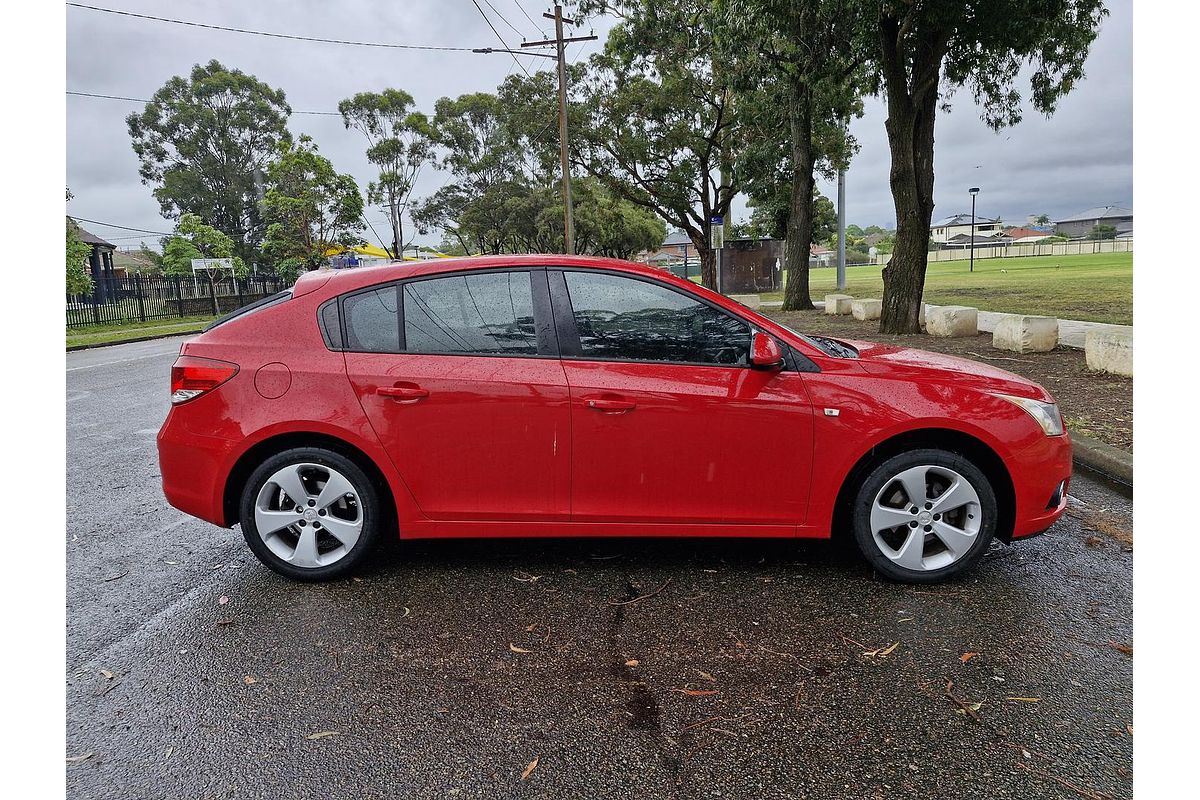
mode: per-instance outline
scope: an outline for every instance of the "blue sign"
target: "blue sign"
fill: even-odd
[[[710,223],[714,225],[723,225],[723,216],[715,215],[710,218]]]

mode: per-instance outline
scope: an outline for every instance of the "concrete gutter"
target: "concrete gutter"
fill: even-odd
[[[1133,455],[1128,452],[1095,439],[1078,434],[1072,433],[1070,436],[1073,448],[1073,460],[1076,466],[1131,488],[1133,484]]]
[[[187,336],[193,336],[201,333],[200,328],[196,330],[158,334],[97,343],[70,345],[66,346],[66,352],[68,352],[142,342],[168,338]]]

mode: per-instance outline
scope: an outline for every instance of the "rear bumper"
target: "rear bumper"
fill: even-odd
[[[157,440],[163,492],[170,505],[188,514],[220,526],[225,527],[223,499],[225,469],[236,447],[236,441],[189,432],[176,418],[176,409],[172,409],[159,432]]]
[[[1066,509],[1072,466],[1071,444],[1067,435],[1044,438],[1020,454],[1010,466],[1012,474],[1016,504],[1016,515],[1012,537],[1014,540],[1028,538],[1044,532],[1060,518]]]

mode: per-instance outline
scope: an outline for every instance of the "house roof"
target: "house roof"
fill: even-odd
[[[1011,241],[1010,237],[1000,233],[989,235],[975,234],[974,241],[977,244],[993,245],[1007,241]],[[945,244],[957,244],[969,245],[972,240],[972,236],[966,233],[962,233],[948,238]]]
[[[1014,227],[1005,230],[1004,234],[1014,240],[1033,237],[1045,237],[1051,234],[1046,231],[1033,228],[1023,227]]]
[[[664,241],[662,246],[666,246],[693,245],[690,237],[686,232],[679,230],[670,232]]]
[[[1132,219],[1133,215],[1132,209],[1118,206],[1092,207],[1082,212],[1056,220],[1057,223],[1082,222],[1105,219],[1116,219],[1127,218]]]
[[[152,270],[157,266],[147,254],[139,250],[118,250],[113,253],[113,266],[117,269],[123,269],[141,272]]]
[[[968,213],[960,213],[931,223],[932,228],[964,225],[971,226],[971,215]],[[997,218],[993,219],[977,215],[975,216],[975,225],[1000,223],[1001,219]]]
[[[89,232],[68,216],[66,221],[75,228],[81,241],[91,245],[110,248],[115,250],[115,245],[112,244]]]

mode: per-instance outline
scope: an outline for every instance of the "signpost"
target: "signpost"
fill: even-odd
[[[710,217],[710,246],[714,249],[716,260],[716,273],[717,289],[718,293],[723,293],[722,255],[724,228],[724,218],[720,215],[714,215]]]

